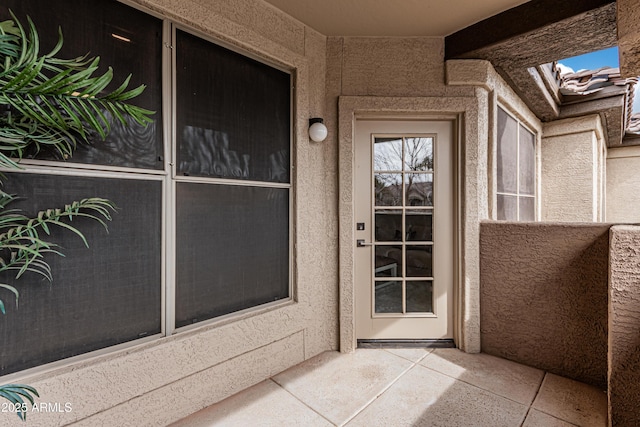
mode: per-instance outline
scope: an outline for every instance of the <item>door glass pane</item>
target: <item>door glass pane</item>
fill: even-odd
[[[433,206],[433,174],[429,173],[407,173],[405,176],[405,202],[407,206]]]
[[[402,241],[402,211],[398,210],[378,210],[375,215],[375,242],[385,242]]]
[[[433,277],[432,262],[432,251],[433,247],[431,245],[427,246],[406,246],[406,277]]]
[[[406,212],[406,241],[414,241],[431,242],[433,239],[433,211],[429,209],[430,210],[412,210]]]
[[[375,290],[375,313],[394,313],[399,314],[403,313],[402,302],[403,297],[402,292],[402,281],[391,281],[385,282],[377,281],[374,282]]]
[[[498,130],[497,153],[497,192],[517,193],[517,145],[518,130],[517,122],[499,107],[498,112]]]
[[[380,138],[376,137],[374,140],[374,171],[402,171],[402,138]]]
[[[519,199],[520,217],[520,221],[535,221],[535,198],[531,197],[520,197]]]
[[[433,281],[408,281],[406,284],[406,309],[407,313],[414,313],[418,312],[423,313],[433,313]]]
[[[404,315],[433,312],[433,255],[434,175],[434,150],[435,138],[431,136],[413,136],[400,138],[374,138],[374,164],[373,179],[375,198],[375,217],[374,242],[375,260],[373,269],[374,283],[374,313]]]
[[[402,206],[402,195],[401,191],[402,185],[402,174],[374,174],[375,194],[375,206]]]
[[[402,250],[401,246],[386,246],[376,245],[375,250],[375,277],[402,277],[402,272],[401,268],[402,264]]]
[[[433,171],[433,138],[429,137],[417,137],[413,138],[405,138],[405,156],[404,171]]]
[[[523,127],[520,126],[520,177],[520,194],[533,195],[535,194],[535,136]]]
[[[517,196],[512,196],[497,194],[497,220],[517,221]]]

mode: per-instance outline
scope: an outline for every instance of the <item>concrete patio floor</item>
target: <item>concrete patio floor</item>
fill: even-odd
[[[577,426],[599,427],[607,425],[607,394],[591,386],[486,354],[467,354],[455,349],[358,349],[354,354],[324,353],[173,424],[182,427],[227,426],[430,426],[552,427]]]

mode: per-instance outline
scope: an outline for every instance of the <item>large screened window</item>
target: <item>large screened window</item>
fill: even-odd
[[[101,56],[101,72],[112,66],[115,73],[110,89],[114,89],[132,72],[131,88],[146,83],[147,88],[136,104],[157,112],[151,126],[121,126],[113,119],[113,130],[104,142],[97,136],[90,136],[91,144],[80,145],[72,158],[63,159],[50,152],[28,153],[23,171],[4,173],[2,190],[22,198],[6,208],[19,208],[32,217],[41,209],[60,208],[74,201],[90,197],[102,197],[113,201],[118,208],[107,231],[99,224],[79,218],[74,224],[87,238],[89,249],[75,234],[52,228],[51,241],[59,245],[64,257],[48,254],[47,259],[52,268],[52,284],[33,273],[27,273],[17,282],[12,274],[1,277],[0,282],[15,285],[20,293],[19,306],[9,291],[1,290],[7,313],[0,318],[0,375],[6,374],[161,333],[163,329],[162,316],[162,259],[164,187],[161,171],[164,167],[162,104],[162,20],[115,1],[56,0],[55,5],[45,0],[7,0],[0,7],[1,18],[8,19],[10,8],[25,26],[30,15],[40,35],[41,54],[48,53],[58,40],[58,27],[62,29],[65,44],[58,56],[64,58],[86,55]]]
[[[11,9],[25,25],[27,15],[32,19],[40,35],[41,53],[49,53],[58,40],[58,28],[63,29],[64,45],[57,57],[74,58],[88,54],[101,57],[99,73],[104,73],[110,65],[114,71],[114,76],[108,90],[114,90],[131,74],[130,88],[144,84],[148,87],[135,102],[139,106],[158,112],[150,126],[144,127],[132,121],[125,127],[116,120],[111,120],[112,131],[104,142],[96,135],[90,136],[91,144],[81,144],[71,159],[60,159],[58,154],[44,150],[30,156],[43,160],[64,160],[68,162],[97,165],[151,169],[164,169],[164,151],[162,143],[162,131],[163,119],[160,113],[162,105],[162,24],[161,20],[113,0],[88,1],[84,0],[8,0],[1,3],[0,12],[4,18],[8,18]]]
[[[0,8],[3,20],[9,17],[9,8],[24,22],[29,14],[40,33],[43,54],[54,46],[59,25],[64,35],[63,57],[100,56],[102,68],[114,67],[113,89],[132,73],[131,88],[145,83],[146,91],[133,103],[156,112],[152,126],[121,126],[114,119],[112,131],[105,142],[95,135],[69,159],[50,152],[28,153],[23,170],[5,172],[3,191],[23,197],[15,206],[32,215],[44,208],[59,207],[85,197],[102,197],[112,200],[118,207],[108,231],[92,221],[74,223],[86,236],[90,246],[88,250],[77,236],[57,229],[51,237],[66,256],[49,258],[54,279],[52,284],[27,274],[19,282],[10,277],[0,277],[0,283],[12,283],[20,290],[20,305],[16,306],[11,292],[0,289],[7,312],[0,320],[0,376],[139,339],[171,334],[181,327],[291,298],[291,143],[292,73],[196,36],[164,20],[114,0],[56,0],[54,8],[47,0],[8,0]]]
[[[289,298],[289,278],[290,120],[291,81],[290,74],[184,32],[176,30],[176,98],[177,102],[176,229],[176,328],[257,305]]]
[[[515,118],[499,107],[498,114],[497,165],[496,179],[497,183],[497,219],[511,221],[535,221],[536,217],[536,139],[534,134]]]

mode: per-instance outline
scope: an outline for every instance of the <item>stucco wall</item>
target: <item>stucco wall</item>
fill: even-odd
[[[326,38],[263,2],[252,0],[136,0],[132,4],[139,4],[154,13],[294,70],[296,81],[294,112],[294,142],[295,230],[294,301],[274,308],[260,310],[213,324],[200,326],[168,337],[147,339],[141,344],[118,350],[108,349],[43,372],[13,376],[12,381],[33,385],[40,393],[40,402],[71,403],[73,410],[67,413],[29,413],[27,425],[62,425],[77,422],[81,425],[155,426],[164,425],[188,415],[323,351],[338,348],[337,289],[337,145],[331,139],[322,144],[310,143],[307,134],[308,118],[325,114]],[[0,414],[0,426],[17,424],[16,414]]]
[[[542,159],[542,221],[580,222],[603,221],[603,188],[600,184],[605,172],[602,170],[604,142],[601,121],[598,114],[580,118],[560,120],[544,124],[541,153]]]
[[[541,124],[486,60],[463,60],[443,62],[443,40],[430,38],[379,38],[329,37],[327,53],[327,96],[330,137],[339,133],[336,107],[339,103],[340,213],[340,251],[341,287],[340,310],[341,346],[342,351],[352,351],[355,344],[353,310],[354,301],[353,282],[353,218],[352,214],[353,132],[356,117],[397,117],[408,118],[457,116],[461,142],[458,151],[459,231],[457,285],[455,297],[456,344],[465,351],[474,352],[480,351],[479,274],[479,221],[489,218],[495,196],[492,185],[494,166],[492,160],[495,136],[494,117],[498,101],[507,105],[527,124],[540,133]]]
[[[609,225],[530,223],[498,223],[489,222],[481,224],[481,324],[482,352],[502,357],[605,388],[607,371],[607,313]]]
[[[640,223],[640,173],[640,147],[636,146],[624,147],[611,148],[608,150],[606,163],[607,173],[607,185],[606,218],[608,222],[627,223]]]
[[[461,267],[465,289],[457,292],[458,318],[464,318],[464,324],[458,323],[457,344],[467,351],[479,351],[478,279],[477,268],[477,235],[478,217],[486,218],[487,164],[487,137],[488,91],[474,86],[454,87],[445,85],[444,42],[442,38],[390,38],[330,37],[328,41],[327,68],[327,92],[329,137],[339,136],[340,210],[340,252],[341,286],[340,309],[341,347],[342,351],[351,351],[355,348],[353,268],[353,187],[352,183],[353,165],[353,128],[356,116],[362,114],[382,117],[415,118],[442,117],[444,113],[455,118],[457,114],[466,114],[463,131],[467,133],[465,157],[470,161],[464,162],[466,181],[462,185],[470,207],[460,228],[465,237],[462,251],[467,262]],[[340,106],[338,119],[338,102]]]
[[[610,257],[609,320],[609,369],[608,386],[610,426],[636,426],[640,424],[640,265],[640,226],[615,226],[611,228],[610,241],[611,250]]]

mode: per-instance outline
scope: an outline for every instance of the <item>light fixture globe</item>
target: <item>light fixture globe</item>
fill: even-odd
[[[309,120],[309,135],[311,139],[315,142],[321,142],[325,140],[328,134],[327,128],[324,124],[322,118],[313,118]]]

